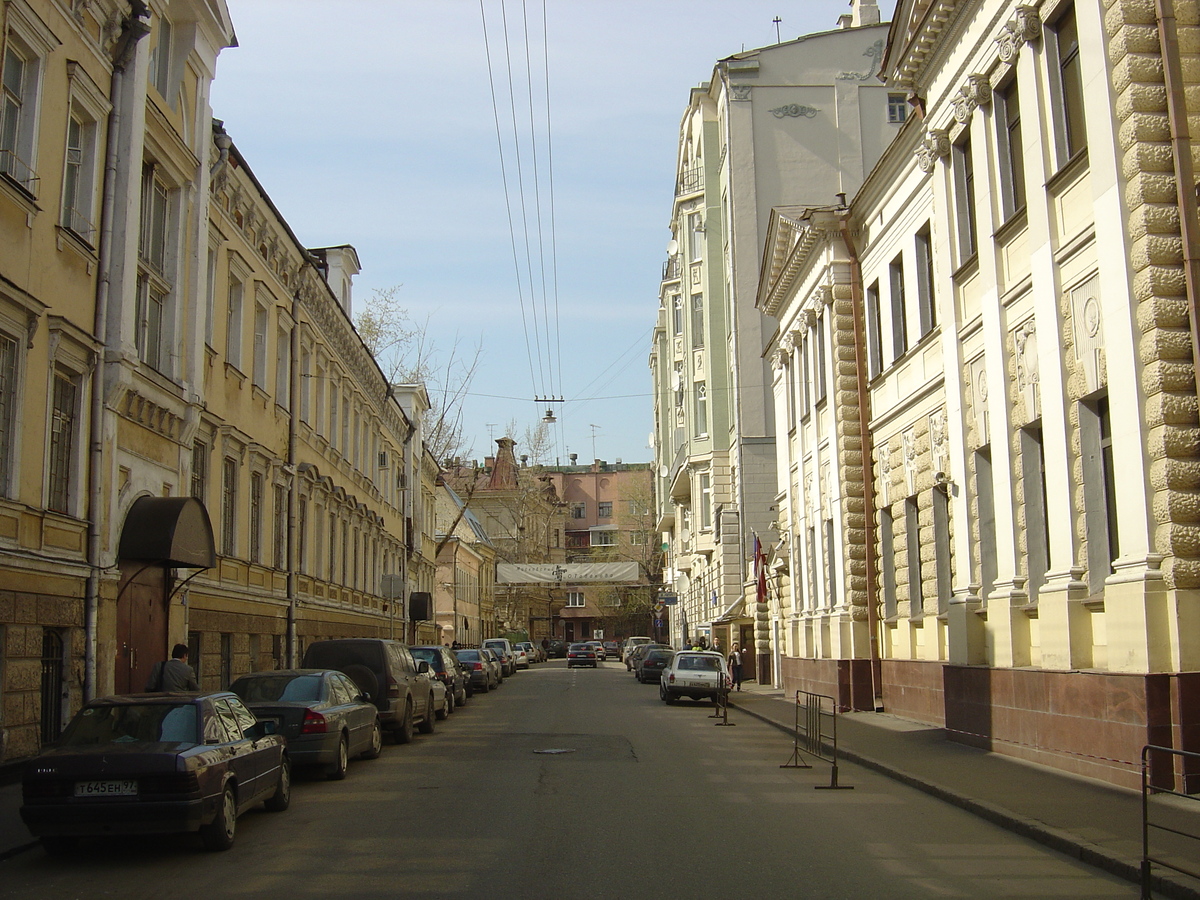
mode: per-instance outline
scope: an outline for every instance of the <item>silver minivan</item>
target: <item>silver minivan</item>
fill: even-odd
[[[511,642],[505,638],[492,638],[483,640],[482,647],[495,651],[501,659],[505,678],[514,675],[517,667],[515,654]]]

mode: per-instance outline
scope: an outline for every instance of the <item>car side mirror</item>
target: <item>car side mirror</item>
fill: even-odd
[[[417,670],[418,674],[429,674],[430,668],[428,661],[422,661],[418,663]]]
[[[370,703],[373,702],[371,695],[365,692],[359,694],[356,699],[362,702]]]

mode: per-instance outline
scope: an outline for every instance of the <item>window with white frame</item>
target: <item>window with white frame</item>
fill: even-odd
[[[618,542],[618,532],[615,530],[593,530],[590,536],[592,546],[615,546]]]
[[[707,388],[705,382],[698,382],[695,386],[695,432],[697,436],[706,436],[709,430]]]
[[[146,165],[143,170],[141,201],[137,295],[137,326],[136,341],[140,360],[157,371],[170,375],[170,337],[172,318],[169,306],[172,290],[169,253],[173,198],[173,193],[152,165]]]
[[[94,202],[97,172],[97,139],[98,131],[95,121],[84,113],[80,107],[73,106],[68,117],[68,121],[62,195],[60,224],[90,245],[96,246],[96,229],[94,221]]]
[[[226,345],[226,362],[239,371],[242,367],[242,354],[245,286],[243,278],[231,268],[229,273]]]
[[[705,347],[704,322],[704,301],[703,294],[692,294],[691,301],[692,306],[691,315],[691,325],[692,331],[691,340],[693,348],[701,348]]]
[[[683,301],[682,295],[675,295],[672,300],[673,318],[673,333],[676,335],[682,335],[684,326]]]
[[[934,287],[933,256],[931,225],[927,222],[918,232],[915,239],[917,288],[917,300],[920,331],[922,338],[937,326],[937,314]]]
[[[977,251],[977,224],[974,188],[974,173],[971,140],[967,138],[954,145],[952,149],[952,160],[956,215],[959,247],[959,263],[964,263],[974,257]]]
[[[208,249],[206,270],[207,274],[206,281],[205,314],[205,342],[210,349],[213,345],[213,334],[215,314],[216,284],[216,277],[219,252],[217,246],[210,244]]]
[[[796,375],[796,365],[797,355],[793,353],[783,355],[783,373],[782,377],[784,386],[786,425],[788,431],[793,432],[796,426],[796,390],[797,386]]]
[[[55,37],[40,21],[26,14],[23,4],[7,3],[5,9],[8,27],[5,35],[3,64],[0,83],[0,175],[5,176],[32,197],[37,197],[39,179],[36,173],[37,121],[44,61],[57,44]]]
[[[150,54],[150,82],[163,98],[171,102],[170,89],[171,78],[173,30],[171,22],[165,18],[158,17],[154,31],[154,42]]]
[[[75,489],[75,462],[77,447],[76,423],[79,419],[79,377],[74,373],[61,369],[55,369],[53,376],[51,415],[51,429],[48,453],[47,509],[56,512],[70,515]]]
[[[597,514],[599,518],[611,518],[613,513],[613,505],[611,501],[602,501],[597,504],[598,509]]]
[[[572,505],[572,519],[582,519],[586,518],[586,502],[574,502]]]
[[[567,591],[566,604],[567,607],[582,607],[585,605],[583,592],[575,591]]]
[[[713,524],[712,515],[712,494],[711,475],[706,472],[699,474],[700,510],[700,530],[710,530]]]
[[[810,381],[809,379],[808,364],[811,359],[810,349],[811,345],[809,332],[806,328],[801,341],[796,363],[798,370],[797,376],[799,383],[798,399],[799,405],[799,416],[802,421],[809,416],[811,405]]]
[[[906,96],[902,93],[888,93],[887,111],[889,124],[903,124],[907,119],[909,109]]]
[[[691,213],[688,217],[688,226],[690,237],[691,260],[694,262],[702,260],[703,250],[704,227],[700,213]]]
[[[866,310],[867,352],[868,378],[873,379],[881,373],[883,367],[882,344],[882,325],[880,299],[879,282],[875,281],[867,288],[865,300]]]
[[[267,374],[267,345],[269,313],[267,307],[260,298],[255,305],[254,330],[253,336],[254,349],[252,381],[255,386],[265,390]]]
[[[817,318],[814,337],[815,345],[814,376],[816,389],[815,403],[819,404],[825,401],[827,396],[827,376],[826,317],[823,311]]]
[[[903,260],[901,256],[897,256],[889,265],[889,279],[891,310],[891,321],[893,336],[893,359],[900,359],[908,351],[907,316]]]

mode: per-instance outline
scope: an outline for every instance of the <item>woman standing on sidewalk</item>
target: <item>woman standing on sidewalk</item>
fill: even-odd
[[[732,682],[736,690],[740,691],[743,676],[742,655],[738,643],[735,642],[732,646],[731,652],[729,656],[729,664]]]

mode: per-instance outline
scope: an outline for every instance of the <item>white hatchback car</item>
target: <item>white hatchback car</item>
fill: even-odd
[[[673,703],[680,697],[689,697],[694,700],[709,698],[715,702],[723,684],[728,687],[728,673],[724,657],[720,653],[704,651],[679,651],[660,675],[660,698],[667,703]]]

